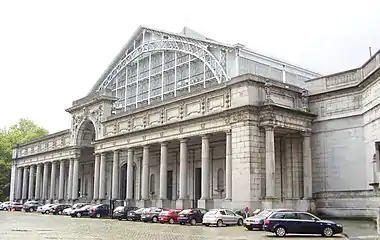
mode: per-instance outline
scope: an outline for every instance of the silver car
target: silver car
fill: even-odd
[[[224,225],[228,226],[229,225],[237,225],[241,226],[243,223],[243,217],[237,214],[230,210],[226,209],[213,209],[206,213],[203,217],[202,224],[207,226],[211,225],[215,225],[219,227],[223,226]]]

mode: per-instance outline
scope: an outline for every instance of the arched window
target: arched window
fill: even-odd
[[[224,181],[225,183],[224,174],[224,170],[221,168],[219,168],[217,172],[217,189],[224,189]]]
[[[150,177],[150,186],[149,190],[150,188],[150,193],[154,193],[155,191],[155,178],[154,174],[151,174]]]

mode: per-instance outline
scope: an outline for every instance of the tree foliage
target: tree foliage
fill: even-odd
[[[12,149],[14,145],[24,143],[43,136],[49,133],[47,130],[39,126],[32,121],[27,119],[20,119],[18,123],[0,131],[0,201],[3,201],[7,199],[9,195],[11,163],[12,163]]]

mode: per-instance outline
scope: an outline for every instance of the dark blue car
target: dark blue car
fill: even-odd
[[[343,226],[334,222],[330,221],[321,220],[321,219],[307,212],[296,212],[276,212],[272,213],[269,217],[264,220],[264,230],[275,233],[277,236],[282,237],[289,233],[290,234],[321,234],[322,236],[329,237],[343,232]]]

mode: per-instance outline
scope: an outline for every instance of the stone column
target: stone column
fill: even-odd
[[[60,162],[60,166],[59,181],[59,187],[58,200],[62,201],[63,199],[64,201],[64,185],[65,169],[65,160],[61,160]]]
[[[304,138],[303,139],[303,179],[304,195],[303,193],[304,199],[308,199],[308,200],[312,198],[312,169],[311,148],[310,137],[311,133],[310,132],[306,132],[302,134]]]
[[[42,184],[43,182],[42,196],[42,200],[46,200],[49,198],[47,197],[48,191],[48,166],[49,168],[48,164],[50,163],[46,162],[44,164],[43,179]]]
[[[187,139],[181,139],[180,142],[180,164],[179,189],[179,198],[180,200],[184,200],[187,199],[187,178],[186,180],[187,174],[187,156],[188,152],[187,147]]]
[[[99,177],[100,171],[99,173],[100,167],[100,154],[95,154],[95,158],[94,173],[94,188],[93,192],[94,192],[93,196],[93,200],[95,200],[95,201],[99,199]]]
[[[54,160],[51,164],[51,170],[50,187],[50,200],[52,201],[54,200],[56,196],[55,197],[56,189],[56,176],[57,164]]]
[[[106,153],[101,153],[100,161],[99,178],[99,200],[103,200],[105,199],[106,189],[105,190],[106,184]]]
[[[113,163],[112,180],[112,199],[115,200],[119,199],[119,150],[115,150],[114,152],[113,159]]]
[[[78,190],[79,172],[79,159],[77,156],[74,160],[73,158],[73,166],[72,183],[72,198],[70,198],[74,201],[78,199]]]
[[[72,188],[73,182],[73,169],[74,161],[75,160],[71,159],[69,161],[69,165],[68,182],[68,200],[72,200],[72,192],[73,186]]]
[[[17,170],[17,188],[16,199],[19,200],[22,198],[22,180],[23,168],[21,167],[20,166]]]
[[[210,159],[209,138],[207,135],[203,135],[205,136],[202,136],[202,149],[201,164],[202,168],[201,169],[202,173],[202,177],[201,182],[202,180],[201,187],[201,198],[202,200],[206,200],[210,199]]]
[[[37,164],[36,177],[35,191],[35,195],[34,199],[36,200],[40,200],[41,198],[41,180],[42,168],[42,164]]]
[[[132,200],[133,194],[133,174],[134,156],[134,150],[131,148],[128,149],[127,164],[127,178],[126,195],[126,199],[128,200]]]
[[[145,145],[143,148],[143,154],[142,173],[142,196],[142,200],[149,200],[149,145]]]
[[[34,182],[35,166],[33,165],[30,166],[29,175],[29,186],[28,195],[28,199],[32,200],[34,197]]]
[[[161,143],[161,149],[160,168],[160,199],[162,200],[166,200],[167,198],[167,177],[168,159],[168,146],[166,142],[162,142],[164,143]]]
[[[23,200],[27,200],[28,196],[28,176],[29,178],[28,173],[28,167],[24,167],[23,172],[23,177],[22,194],[22,198]]]
[[[16,198],[15,194],[16,194],[17,189],[16,182],[16,176],[17,172],[16,169],[17,171],[16,165],[12,164],[11,173],[10,191],[9,197],[9,201],[14,202]]]
[[[265,156],[266,182],[266,197],[269,198],[274,198],[275,196],[275,159],[274,130],[273,126],[266,126],[265,129],[265,148],[266,152]]]
[[[226,178],[226,185],[225,190],[226,196],[226,200],[231,200],[232,198],[232,135],[231,131],[227,131],[226,134]]]

